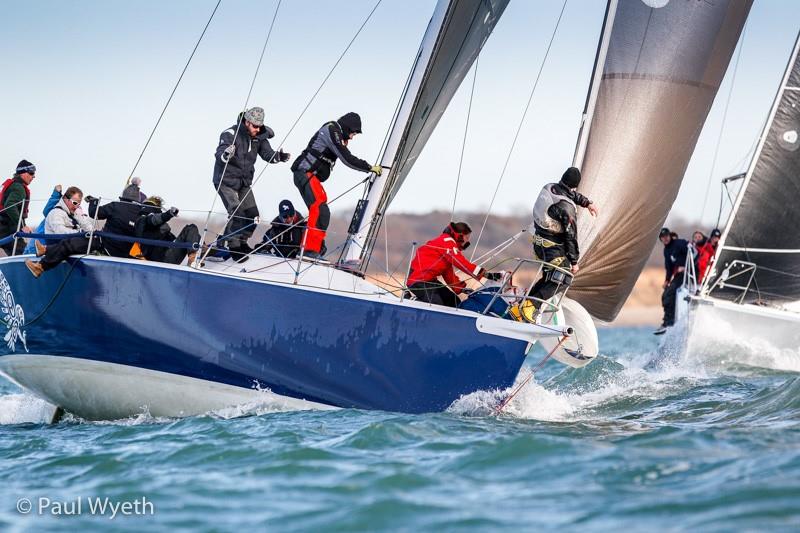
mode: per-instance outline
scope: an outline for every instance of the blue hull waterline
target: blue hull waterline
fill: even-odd
[[[106,258],[74,258],[34,280],[20,257],[0,260],[0,270],[25,317],[16,342],[7,338],[0,360],[35,354],[116,364],[247,389],[268,389],[276,395],[332,406],[416,413],[442,411],[462,395],[481,390],[511,387],[525,359],[527,341],[480,332],[476,326],[476,315],[386,301],[342,292],[260,281],[188,268]]]

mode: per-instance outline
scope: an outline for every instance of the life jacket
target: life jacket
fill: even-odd
[[[76,230],[76,231],[80,229],[80,225],[78,221],[75,217],[73,213],[71,213],[66,209],[63,208],[60,204],[54,207],[54,209],[59,209],[65,212],[70,220],[72,224],[72,229]]]
[[[293,172],[304,167],[305,171],[316,175],[321,181],[325,181],[329,176],[337,160],[336,154],[326,147],[325,142],[321,137],[324,136],[330,136],[330,127],[336,127],[344,133],[342,127],[334,120],[323,125],[310,140],[307,146],[293,164],[291,168]],[[343,142],[347,145],[346,137]]]
[[[0,192],[0,211],[5,217],[5,205],[10,187],[18,178],[8,178],[2,185]],[[24,187],[26,195],[25,201],[23,202],[22,215],[23,220],[28,217],[28,211],[30,200],[30,191],[28,186],[20,179],[17,181]]]
[[[533,223],[529,230],[532,235],[536,230],[536,226],[555,234],[560,234],[566,231],[560,222],[552,218],[548,213],[550,207],[562,201],[569,202],[577,212],[577,206],[573,200],[567,196],[555,193],[551,189],[557,184],[551,183],[544,186],[539,195],[533,207]]]

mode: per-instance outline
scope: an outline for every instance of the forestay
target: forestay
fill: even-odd
[[[579,216],[580,270],[569,295],[580,302],[595,319],[613,321],[628,296],[652,249],[657,235],[676,196],[699,135],[724,75],[752,4],[751,0],[717,0],[713,2],[685,0],[610,0],[574,162],[584,173],[580,191],[594,201],[601,211],[598,219],[593,219],[583,210]]]
[[[350,262],[357,262],[361,270],[366,267],[383,215],[416,161],[453,96],[471,67],[507,5],[509,0],[439,0],[421,44],[397,113],[394,118],[386,145],[380,159],[380,164],[388,169],[379,177],[375,177],[369,183],[353,217],[344,258]]]
[[[800,301],[800,208],[800,112],[800,33],[791,55],[768,120],[721,240],[715,270],[718,275],[735,260],[751,262],[757,265],[749,297],[773,301]]]

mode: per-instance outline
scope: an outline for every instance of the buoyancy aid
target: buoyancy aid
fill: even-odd
[[[553,187],[557,184],[551,183],[543,187],[533,207],[533,222],[529,231],[534,234],[537,226],[550,232],[556,234],[564,233],[566,230],[560,222],[552,218],[548,213],[550,207],[562,201],[569,202],[577,212],[577,206],[573,200],[567,196],[553,192]]]
[[[8,178],[2,185],[0,189],[0,212],[4,212],[6,205],[5,205],[10,187],[16,180],[24,187],[26,196],[25,202],[23,203],[22,214],[22,220],[26,219],[28,216],[28,211],[30,200],[30,189],[21,179],[15,178]]]

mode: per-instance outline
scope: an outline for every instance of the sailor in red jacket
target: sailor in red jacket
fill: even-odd
[[[451,222],[438,237],[427,242],[418,249],[411,265],[411,270],[407,282],[409,290],[420,301],[453,307],[457,307],[459,300],[458,296],[467,285],[455,273],[454,266],[477,280],[484,278],[496,281],[502,278],[501,273],[491,273],[467,260],[462,251],[468,248],[471,231],[469,225],[463,222]],[[438,280],[442,278],[444,282]]]
[[[697,279],[697,283],[702,283],[712,260],[716,253],[717,246],[720,239],[721,233],[719,229],[714,229],[707,240],[701,232],[696,231],[693,237],[694,244],[697,255],[697,271],[696,275]]]

